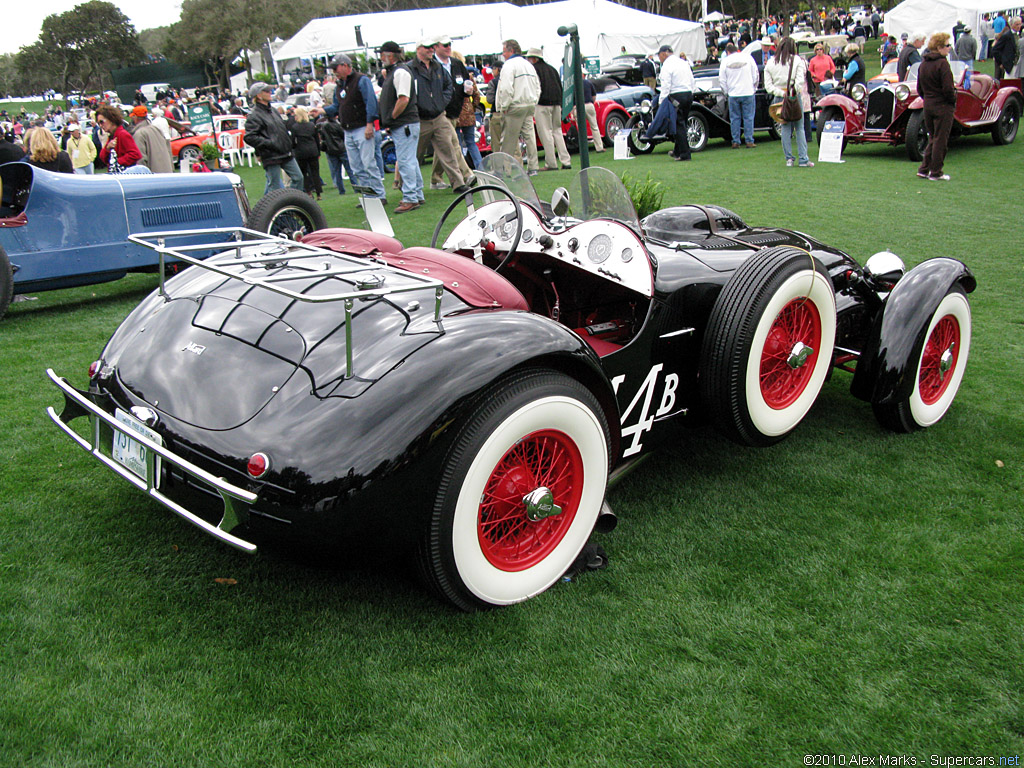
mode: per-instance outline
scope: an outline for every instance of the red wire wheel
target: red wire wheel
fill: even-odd
[[[560,431],[542,430],[527,435],[510,449],[493,469],[484,490],[479,509],[478,528],[479,543],[484,556],[494,567],[506,571],[520,571],[539,563],[555,549],[571,526],[580,502],[583,486],[584,464],[579,451],[573,440]],[[527,515],[523,497],[540,487],[550,489],[555,504],[563,509],[559,514],[533,521]]]
[[[779,410],[790,406],[800,397],[814,373],[814,360],[821,343],[821,319],[814,302],[804,296],[791,301],[780,311],[767,335],[762,352],[759,375],[761,392],[766,404],[773,409]],[[814,350],[798,367],[792,367],[788,360],[799,342]]]
[[[940,399],[953,379],[951,372],[956,370],[960,347],[960,326],[954,315],[945,315],[935,325],[924,347],[920,368],[918,384],[921,400],[926,405],[932,405]],[[951,352],[951,360],[944,365],[942,359],[947,350]]]

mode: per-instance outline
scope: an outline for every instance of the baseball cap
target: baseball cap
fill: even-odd
[[[423,47],[428,48],[433,47],[437,44],[438,40],[436,35],[434,36],[429,36],[425,37],[418,43],[418,47]]]
[[[148,117],[148,110],[145,106],[137,105],[131,110],[130,115],[133,117]]]
[[[394,41],[387,41],[380,46],[380,52],[388,52],[396,54],[399,54],[403,52],[402,48]]]
[[[271,86],[263,81],[252,84],[248,92],[248,97],[250,101],[254,100],[257,95],[262,92],[271,90]]]
[[[661,46],[658,50],[658,53],[672,53],[673,51],[672,47],[666,44]]]
[[[352,59],[346,54],[338,54],[330,61],[330,68],[333,70],[342,65],[352,66]]]

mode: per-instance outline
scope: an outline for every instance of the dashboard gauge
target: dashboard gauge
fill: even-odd
[[[525,229],[522,235],[522,240],[527,243],[532,241],[533,237],[533,232],[529,229]]]
[[[633,257],[633,253],[632,249],[627,247],[622,250],[620,257],[622,262],[627,263],[631,261]]]
[[[612,250],[612,242],[611,237],[605,234],[599,234],[590,241],[587,250],[587,256],[592,263],[599,264],[604,262],[610,257]]]

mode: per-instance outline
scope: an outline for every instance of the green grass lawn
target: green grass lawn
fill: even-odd
[[[947,160],[950,183],[922,182],[900,147],[850,147],[843,163],[787,170],[778,141],[734,152],[720,139],[688,163],[670,162],[663,144],[651,156],[618,162],[597,155],[607,167],[665,184],[665,204],[722,203],[753,224],[795,227],[863,259],[890,248],[912,265],[934,255],[963,259],[977,275],[972,352],[962,390],[945,421],[922,433],[898,436],[880,430],[868,405],[849,395],[849,374],[836,372],[803,426],[770,449],[742,449],[703,429],[646,462],[609,495],[621,525],[600,538],[611,565],[512,608],[471,615],[456,614],[424,594],[402,568],[349,565],[263,550],[255,559],[224,547],[128,488],[58,433],[43,412],[60,401],[43,374],[50,365],[79,385],[113,328],[157,282],[139,275],[106,285],[39,294],[37,301],[15,303],[0,325],[0,356],[7,372],[0,400],[0,766],[610,766],[797,766],[808,753],[916,756],[1015,755],[1024,751],[1022,436],[1024,293],[1018,214],[1024,139],[1004,148],[979,135],[956,142]],[[406,245],[425,243],[452,194],[427,190],[427,207],[392,220]],[[355,197],[330,190],[322,202],[331,226],[361,226]],[[534,178],[542,198],[572,176],[554,171]],[[261,169],[241,170],[253,200],[263,191]]]

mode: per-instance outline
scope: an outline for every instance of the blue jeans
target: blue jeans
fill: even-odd
[[[401,177],[402,187],[402,201],[412,203],[424,201],[424,184],[420,167],[416,156],[420,134],[420,122],[408,125],[396,127],[391,130],[391,137],[395,147],[396,157],[396,167]]]
[[[89,163],[88,165],[81,167],[74,168],[74,172],[77,174],[88,175],[92,175],[94,172],[94,167],[92,163]]]
[[[801,119],[794,121],[781,124],[781,135],[784,152],[786,159],[789,160],[795,159],[792,152],[792,138],[794,134],[797,136],[797,143],[798,161],[800,165],[806,165],[809,161],[807,141],[804,129],[804,121],[802,116]]]
[[[375,130],[374,141],[375,161],[380,173],[382,181],[387,174],[383,157],[382,152],[383,136],[381,130]]]
[[[748,144],[754,143],[753,133],[755,109],[755,96],[733,96],[728,99],[731,134],[732,144],[741,144],[741,132]]]
[[[456,132],[458,136],[460,144],[468,158],[473,169],[478,169],[482,163],[482,157],[476,142],[476,125],[468,126],[456,126]]]
[[[386,194],[382,181],[383,176],[377,164],[375,138],[365,139],[365,128],[360,127],[355,129],[345,130],[345,139],[346,151],[351,170],[351,177],[354,184],[370,188],[376,197],[386,201]]]
[[[346,194],[343,180],[342,169],[346,172],[351,180],[352,174],[345,155],[335,155],[327,154],[330,177],[341,195]]]
[[[282,168],[288,176],[290,181],[289,187],[303,190],[303,177],[297,163],[293,157],[282,164],[278,165],[264,165],[266,180],[264,195],[272,190],[283,188],[283,184],[281,174]]]

